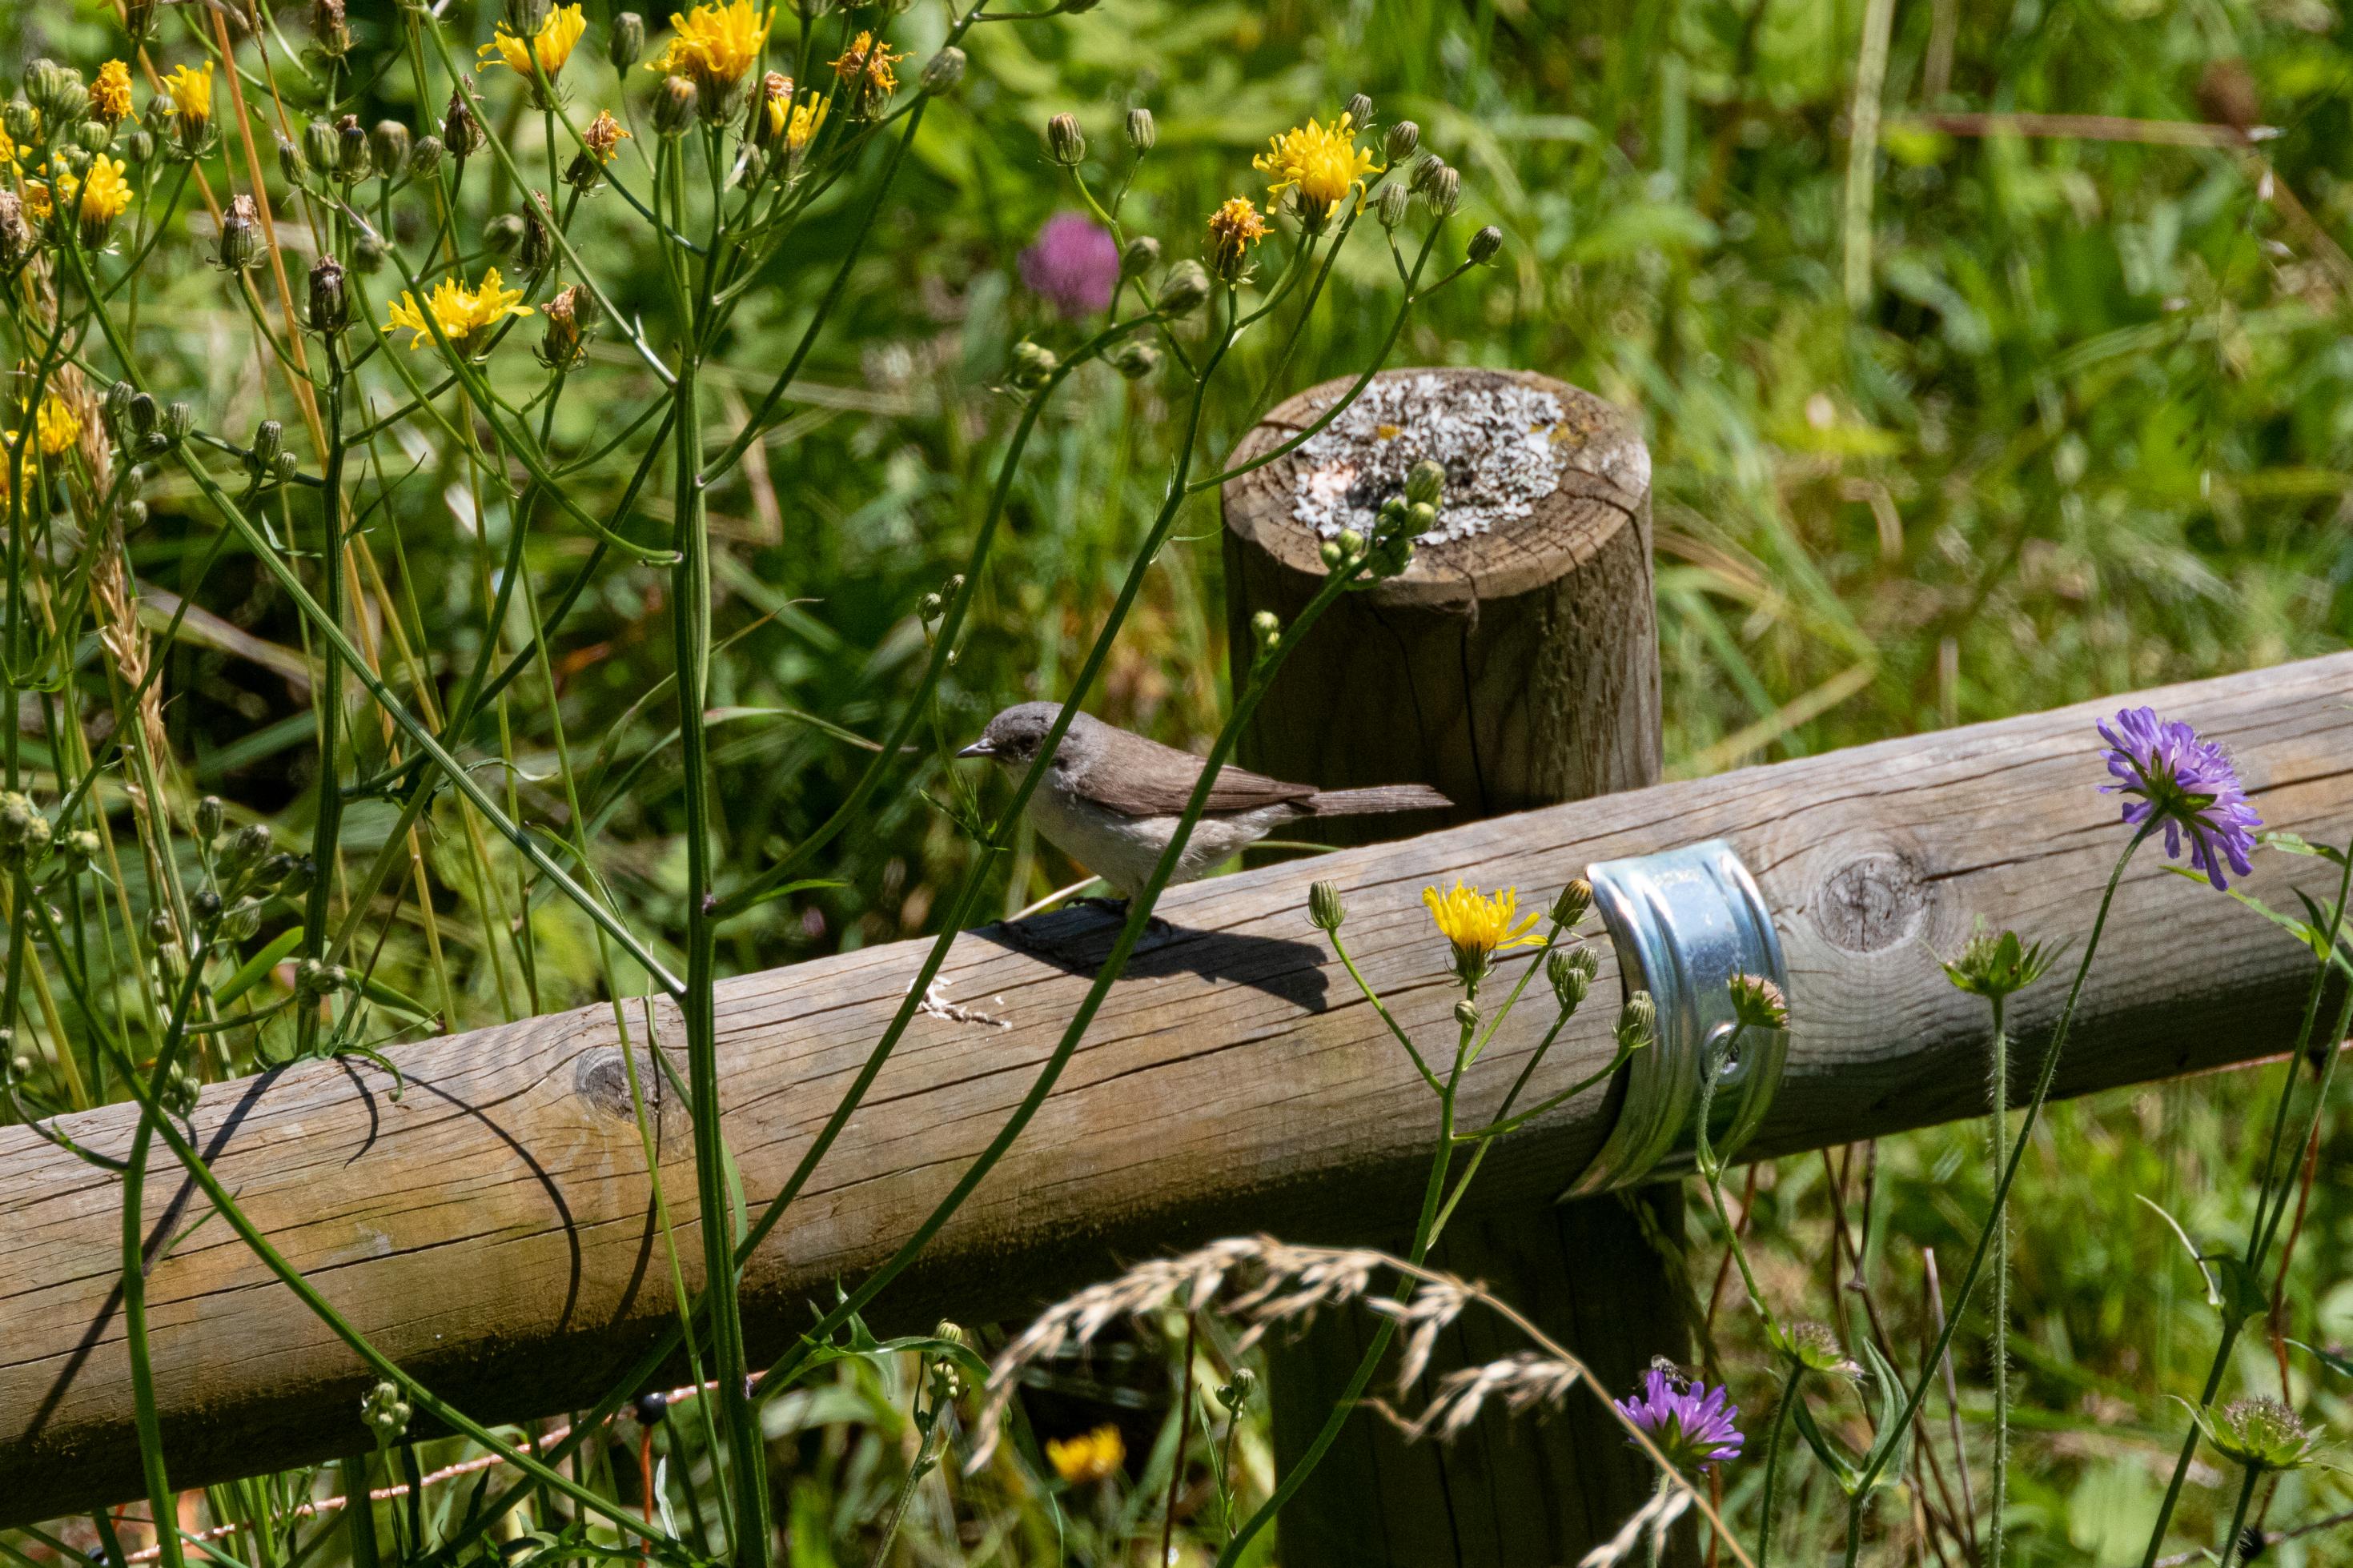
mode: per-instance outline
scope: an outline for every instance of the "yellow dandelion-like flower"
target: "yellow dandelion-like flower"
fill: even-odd
[[[520,302],[523,290],[505,289],[497,268],[487,269],[479,287],[470,289],[453,277],[445,279],[431,293],[421,310],[411,292],[404,290],[399,303],[389,305],[385,334],[405,329],[412,331],[411,350],[421,348],[432,341],[432,324],[438,324],[442,333],[460,353],[471,353],[493,327],[509,317],[528,317],[535,312]]]
[[[793,106],[785,139],[788,152],[795,154],[804,152],[821,129],[828,112],[829,101],[822,96]]]
[[[528,44],[501,25],[495,29],[493,42],[479,47],[478,55],[500,57],[496,59],[483,58],[477,63],[478,71],[501,63],[527,79],[532,76],[534,57],[541,75],[551,80],[560,72],[586,30],[581,5],[554,6]]]
[[[755,139],[764,145],[776,140],[787,128],[796,83],[782,72],[769,71],[764,78],[759,89],[757,106],[754,110],[753,130]]]
[[[905,57],[892,52],[886,44],[879,43],[871,32],[860,31],[844,54],[830,64],[843,81],[843,90],[853,110],[863,114],[878,107],[894,93],[898,85],[893,67]]]
[[[127,63],[121,59],[109,59],[100,67],[90,88],[90,108],[94,116],[109,126],[116,125],[130,116],[132,108],[131,81]]]
[[[54,210],[52,194],[47,180],[36,178],[26,181],[22,193],[24,210],[27,217],[34,222],[45,224],[50,220]]]
[[[1356,148],[1351,114],[1344,111],[1328,130],[1314,120],[1271,139],[1270,151],[1253,159],[1253,167],[1274,177],[1269,190],[1278,197],[1284,189],[1296,186],[1313,216],[1320,219],[1352,191],[1361,191],[1365,176],[1377,171],[1371,152]]]
[[[45,399],[37,415],[37,435],[39,449],[44,455],[54,458],[61,455],[75,446],[80,437],[80,421],[62,397],[52,391]]]
[[[1064,1483],[1074,1486],[1102,1480],[1118,1470],[1125,1457],[1124,1443],[1116,1426],[1107,1423],[1089,1432],[1071,1438],[1050,1441],[1046,1446],[1047,1458]]]
[[[94,247],[104,244],[107,229],[130,205],[133,195],[125,176],[126,167],[122,161],[101,154],[93,157],[87,178],[79,183],[76,212],[81,225],[84,243]]]
[[[13,175],[21,174],[21,150],[4,128],[0,128],[0,164],[5,164],[9,174]]]
[[[1247,198],[1237,196],[1226,200],[1208,218],[1210,266],[1219,277],[1229,281],[1240,276],[1246,262],[1248,247],[1262,238],[1268,231],[1266,224],[1254,205]]]
[[[675,36],[670,39],[663,53],[646,65],[649,70],[686,76],[707,92],[723,93],[741,80],[757,60],[769,33],[773,13],[756,6],[748,0],[731,0],[725,5],[697,5],[685,14],[673,13],[670,18]]]
[[[212,114],[212,63],[207,59],[198,67],[180,66],[164,79],[163,85],[170,99],[176,117],[185,123],[200,125],[209,121]]]
[[[1440,931],[1453,951],[1456,973],[1466,985],[1475,984],[1485,975],[1493,953],[1500,949],[1526,945],[1543,945],[1546,938],[1535,931],[1538,914],[1518,915],[1515,889],[1506,888],[1488,896],[1459,880],[1451,890],[1441,894],[1436,887],[1426,888],[1422,898]]]
[[[617,153],[619,141],[631,138],[631,132],[620,124],[609,111],[600,110],[582,134],[584,144],[600,165],[608,164]]]

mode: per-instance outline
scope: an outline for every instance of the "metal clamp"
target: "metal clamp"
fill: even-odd
[[[1577,1197],[1687,1173],[1694,1164],[1702,1063],[1735,1029],[1728,982],[1737,973],[1764,975],[1787,993],[1786,965],[1772,919],[1756,883],[1728,842],[1712,840],[1661,853],[1594,864],[1587,873],[1617,956],[1622,987],[1648,989],[1658,1009],[1655,1043],[1634,1055],[1623,1068],[1620,1109],[1605,1145],[1563,1196]],[[1709,1144],[1719,1157],[1728,1156],[1757,1129],[1778,1085],[1787,1056],[1788,1033],[1753,1028],[1741,1032],[1733,1058],[1724,1063],[1709,1111]]]

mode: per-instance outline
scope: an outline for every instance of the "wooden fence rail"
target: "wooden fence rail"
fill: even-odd
[[[1311,878],[1345,889],[1353,951],[1411,1030],[1450,1038],[1452,995],[1418,891],[1453,876],[1546,895],[1590,862],[1720,836],[1737,846],[1772,904],[1790,963],[1796,1026],[1786,1080],[1749,1156],[1775,1156],[1980,1111],[1983,1013],[1936,970],[1980,914],[2037,936],[2081,940],[2120,837],[2090,726],[2113,700],[1559,806],[1176,889],[1161,906],[1172,931],[1147,942],[1030,1131],[888,1298],[893,1319],[1014,1315],[1130,1258],[1208,1235],[1260,1229],[1319,1241],[1384,1230],[1409,1207],[1434,1129],[1426,1093],[1304,917]],[[579,1406],[649,1338],[671,1300],[609,1009],[596,1007],[401,1048],[406,1091],[362,1063],[316,1063],[206,1090],[195,1120],[217,1172],[281,1249],[374,1342],[480,1417],[512,1420]],[[920,1017],[808,1192],[750,1268],[744,1295],[757,1349],[776,1347],[834,1284],[878,1264],[948,1187],[1028,1088],[1109,939],[1103,916],[1081,910],[959,937],[932,1014]],[[0,1129],[0,1524],[130,1498],[141,1489],[119,1310],[117,1184],[21,1129]],[[360,1447],[361,1365],[216,1220],[195,1226],[152,1271],[153,1353],[174,1481],[187,1486]],[[2284,1048],[2312,961],[2290,938],[2146,855],[2127,879],[2059,1085],[2072,1094],[2253,1058]],[[777,1187],[902,997],[920,950],[904,942],[740,978],[720,1000],[728,1134],[754,1203]],[[2265,820],[2322,839],[2353,835],[2353,655],[2140,694],[2231,746]],[[1596,1090],[1505,1142],[1486,1165],[1482,1197],[1501,1205],[1558,1193],[1599,1146],[1615,1106]],[[1530,1093],[1571,1082],[1608,1058],[1609,1006],[1593,1005],[1563,1038]],[[1545,1020],[1527,1006],[1476,1072],[1472,1110],[1499,1097]],[[2271,852],[2248,886],[2292,908],[2291,884],[2325,895],[2319,862]],[[203,1213],[169,1165],[151,1184],[150,1225],[176,1236]],[[692,1203],[684,1118],[672,1103],[659,1117],[671,1202]],[[133,1119],[118,1106],[69,1119],[78,1139],[120,1151]],[[2061,997],[2050,980],[2016,1008],[2025,1050],[2033,1051]],[[679,1031],[659,1006],[649,1020],[666,1047]]]

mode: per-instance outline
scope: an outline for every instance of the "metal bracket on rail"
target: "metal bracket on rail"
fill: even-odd
[[[1720,838],[1651,855],[1597,863],[1587,873],[1613,945],[1624,990],[1648,989],[1657,1007],[1656,1039],[1624,1066],[1621,1107],[1604,1146],[1562,1197],[1578,1197],[1686,1173],[1694,1167],[1703,1061],[1719,1050],[1735,1028],[1728,983],[1739,972],[1766,976],[1788,994],[1782,949],[1764,898],[1733,847]],[[1743,1030],[1730,1059],[1723,1063],[1709,1112],[1710,1144],[1720,1157],[1733,1152],[1760,1124],[1782,1076],[1788,1042],[1787,1030]]]

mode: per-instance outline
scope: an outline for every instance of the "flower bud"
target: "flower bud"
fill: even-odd
[[[1552,920],[1564,930],[1572,930],[1581,922],[1591,908],[1594,895],[1590,882],[1577,878],[1567,884],[1555,901],[1550,912]]]
[[[9,100],[4,108],[0,108],[0,129],[5,129],[11,140],[22,147],[38,142],[40,119],[38,112],[27,99],[20,95]]]
[[[1197,261],[1187,259],[1177,263],[1170,268],[1162,287],[1156,304],[1157,312],[1167,317],[1183,317],[1198,308],[1209,296],[1210,280],[1205,268]]]
[[[1415,194],[1422,194],[1438,173],[1447,168],[1444,161],[1433,153],[1423,154],[1414,162],[1409,175],[1409,189]]]
[[[1049,121],[1046,131],[1046,141],[1049,155],[1055,163],[1065,167],[1076,167],[1085,157],[1086,142],[1075,115],[1064,111],[1054,116]]]
[[[97,120],[88,120],[74,127],[72,134],[76,144],[83,151],[93,154],[106,151],[113,144],[113,131],[111,127]]]
[[[696,84],[687,77],[672,74],[665,78],[657,90],[652,109],[653,122],[658,132],[667,137],[681,134],[692,121],[698,106],[699,95]]]
[[[549,14],[551,0],[504,0],[503,14],[508,31],[519,38],[531,39],[537,34]]]
[[[1343,561],[1352,561],[1364,552],[1366,542],[1363,534],[1353,529],[1343,529],[1332,542],[1336,546]]]
[[[1336,540],[1324,542],[1319,548],[1319,559],[1327,572],[1338,572],[1347,562],[1347,553]]]
[[[480,148],[484,141],[484,133],[461,89],[453,89],[442,124],[440,139],[453,159],[460,163]]]
[[[1343,114],[1348,118],[1354,127],[1363,129],[1370,124],[1373,115],[1374,104],[1368,95],[1360,91],[1351,95],[1343,104]]]
[[[1589,948],[1578,947],[1553,950],[1546,958],[1546,977],[1564,1014],[1573,1013],[1587,997],[1599,969],[1599,960]]]
[[[1251,633],[1261,655],[1271,653],[1280,643],[1282,625],[1272,611],[1262,610],[1253,615],[1250,621]]]
[[[619,12],[613,16],[610,26],[607,52],[608,59],[617,72],[626,73],[642,56],[646,37],[646,27],[642,16],[634,12]]]
[[[68,869],[76,872],[82,870],[94,861],[102,851],[102,842],[97,833],[88,829],[78,829],[62,835],[58,840],[58,851]]]
[[[307,893],[315,880],[317,872],[316,862],[311,857],[306,855],[296,858],[291,868],[279,883],[278,889],[280,896],[290,900],[300,900]]]
[[[89,109],[89,92],[79,71],[46,58],[36,60],[25,74],[25,88],[31,103],[39,111],[42,122],[63,131],[80,121]]]
[[[191,913],[201,926],[208,926],[219,919],[224,910],[223,901],[218,892],[211,889],[204,889],[193,895],[190,900]]]
[[[413,152],[411,132],[406,124],[387,119],[379,121],[370,133],[369,147],[375,170],[388,178],[397,174],[407,166]]]
[[[193,1111],[198,1100],[199,1088],[197,1081],[182,1064],[174,1062],[167,1071],[159,1098],[163,1108],[172,1114],[185,1119]]]
[[[1309,891],[1309,909],[1312,924],[1327,932],[1338,931],[1345,920],[1345,910],[1339,890],[1335,883],[1328,880],[1318,880],[1311,884]]]
[[[122,139],[121,146],[127,156],[134,163],[144,163],[151,162],[155,156],[157,144],[154,134],[142,128],[134,130]]]
[[[1786,1026],[1788,1019],[1788,1003],[1779,986],[1765,976],[1746,973],[1734,973],[1727,984],[1736,1022],[1746,1027],[1777,1031]]]
[[[1131,381],[1141,380],[1155,373],[1161,364],[1161,354],[1157,347],[1147,342],[1132,339],[1114,346],[1104,357],[1120,376]]]
[[[1446,476],[1443,467],[1433,459],[1424,458],[1416,462],[1409,472],[1406,487],[1406,495],[1409,503],[1423,503],[1435,504],[1441,497]]]
[[[307,172],[307,162],[300,147],[295,142],[281,132],[276,134],[275,141],[280,175],[289,184],[299,184]],[[156,101],[165,101],[159,98]]]
[[[407,172],[412,177],[422,178],[432,176],[446,149],[439,136],[428,134],[416,141],[408,152]]]
[[[162,425],[163,433],[174,444],[184,439],[194,430],[194,417],[192,406],[187,402],[176,400],[165,406]]]
[[[1648,990],[1638,990],[1630,996],[1621,1008],[1613,1030],[1620,1050],[1630,1051],[1647,1047],[1654,1042],[1656,1023],[1655,1002]]]
[[[373,163],[369,134],[355,116],[347,114],[340,118],[335,124],[337,177],[347,184],[354,184],[365,179],[371,172]]]
[[[1501,229],[1497,226],[1489,225],[1482,227],[1473,234],[1467,247],[1467,258],[1473,265],[1484,265],[1492,261],[1502,248],[1504,238]]]
[[[231,875],[258,865],[271,853],[272,837],[265,825],[249,824],[230,836],[219,853],[217,864],[224,875]]]
[[[524,204],[522,211],[523,234],[517,249],[518,264],[528,271],[538,272],[546,267],[554,254],[551,221],[552,214],[545,194],[533,191]]]
[[[363,1399],[361,1418],[380,1441],[387,1444],[397,1440],[406,1433],[412,1415],[408,1403],[401,1398],[398,1385],[387,1380],[375,1384]]]
[[[227,910],[219,927],[219,934],[226,942],[243,942],[258,933],[262,907],[258,900],[245,900]]]
[[[1156,123],[1151,109],[1139,106],[1129,110],[1125,120],[1126,135],[1131,146],[1139,153],[1150,151],[1156,144]]]
[[[257,467],[265,468],[273,465],[282,450],[283,441],[282,425],[276,419],[264,419],[257,426],[250,451],[251,459]]]
[[[309,282],[310,325],[312,331],[327,335],[338,333],[347,326],[349,318],[344,268],[335,257],[329,255],[321,257],[311,267]]]
[[[1460,173],[1450,166],[1440,168],[1433,174],[1423,195],[1434,214],[1440,217],[1451,216],[1458,208],[1460,200]]]
[[[1011,353],[1011,379],[1016,385],[1029,387],[1040,385],[1050,377],[1059,365],[1058,357],[1050,350],[1031,341],[1025,340],[1015,344]]]
[[[526,226],[523,217],[517,213],[500,214],[484,226],[482,238],[485,248],[495,255],[505,256],[516,250],[522,244]]]
[[[1388,128],[1384,140],[1385,160],[1391,164],[1397,164],[1411,157],[1419,145],[1419,129],[1414,121],[1401,120]]]
[[[332,994],[345,989],[351,981],[348,972],[341,965],[306,958],[299,963],[296,970],[295,989],[298,996],[314,999]]]
[[[47,851],[51,836],[50,823],[27,795],[13,791],[0,793],[0,865],[19,866],[37,859]]]
[[[296,865],[296,858],[289,852],[280,851],[266,857],[255,869],[251,881],[256,888],[265,889],[277,888],[286,879]]]
[[[1474,1003],[1466,998],[1457,1002],[1453,1009],[1453,1016],[1459,1026],[1465,1030],[1476,1030],[1481,1019],[1480,1010]]]
[[[953,92],[965,78],[968,58],[960,47],[950,46],[942,48],[926,62],[918,78],[918,89],[923,94],[935,97]]]
[[[345,0],[314,0],[311,18],[311,25],[315,41],[322,54],[331,58],[340,58],[350,51],[352,41],[347,23]]]
[[[1409,216],[1412,195],[1405,185],[1392,182],[1382,186],[1376,206],[1377,216],[1384,229],[1392,231],[1404,223]]]
[[[303,156],[309,168],[330,173],[336,168],[339,156],[339,142],[335,124],[324,119],[313,119],[306,123],[303,132]]]
[[[543,307],[545,328],[537,355],[551,371],[568,372],[578,367],[586,353],[586,329],[595,310],[581,286],[575,283],[560,291]]]
[[[1161,245],[1155,237],[1144,234],[1129,240],[1121,254],[1121,274],[1123,278],[1140,277],[1157,266],[1161,257]]]
[[[24,214],[22,200],[16,191],[0,189],[0,273],[13,272],[26,262],[33,254],[37,239]]]

